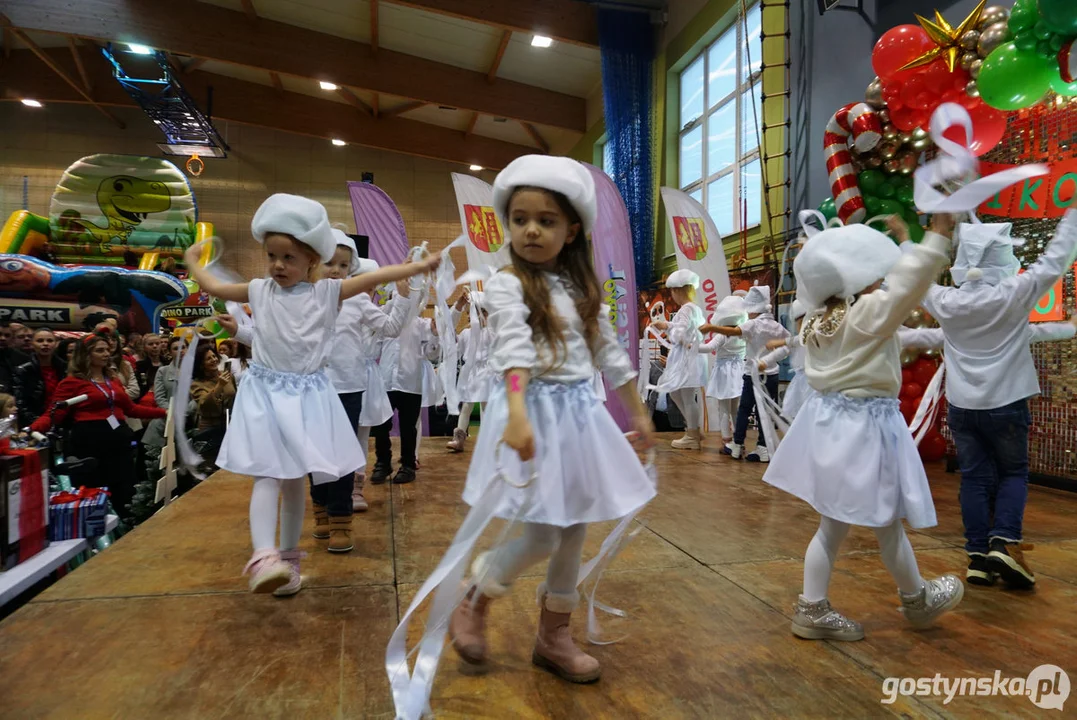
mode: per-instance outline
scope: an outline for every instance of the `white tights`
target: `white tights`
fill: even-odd
[[[850,525],[822,516],[819,528],[809,545],[805,555],[803,596],[808,602],[817,602],[826,598],[832,569],[837,557],[839,549],[849,530]],[[924,585],[913,550],[900,520],[896,520],[891,526],[873,529],[879,543],[883,562],[896,582],[900,591],[907,594],[918,592]]]
[[[728,441],[732,441],[734,430],[735,421],[739,406],[739,398],[734,398],[730,399],[723,399],[717,400],[718,410],[718,427],[724,440]]]
[[[563,528],[549,525],[526,523],[521,536],[508,543],[496,553],[490,573],[490,579],[504,586],[510,585],[521,572],[545,558],[550,557],[546,581],[547,591],[552,595],[568,598],[577,598],[576,588],[587,524],[579,524]]]
[[[364,455],[364,462],[369,453],[369,439],[371,430],[371,426],[359,426],[357,429],[357,438]],[[366,464],[357,470],[360,474],[363,474],[365,470]]]
[[[281,479],[261,477],[255,479],[251,499],[249,514],[253,547],[256,551],[276,548],[278,498],[280,495],[280,550],[293,550],[297,548],[301,533],[307,492],[306,478]]]
[[[669,396],[675,402],[685,419],[687,430],[699,430],[702,422],[702,407],[697,394],[697,389],[693,388],[681,388],[670,393]]]
[[[457,428],[458,429],[466,432],[470,425],[470,419],[472,414],[474,403],[462,403],[458,419]],[[480,403],[480,423],[481,421],[482,413],[485,408],[486,403]]]

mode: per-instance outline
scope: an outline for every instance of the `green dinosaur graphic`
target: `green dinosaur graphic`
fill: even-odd
[[[100,243],[126,242],[130,235],[149,214],[168,210],[172,204],[166,183],[145,180],[129,175],[116,175],[103,179],[97,190],[97,202],[108,223],[104,228],[86,220],[70,219],[71,224],[84,230]]]

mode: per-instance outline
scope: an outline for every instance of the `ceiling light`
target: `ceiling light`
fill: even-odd
[[[553,42],[552,38],[546,36],[534,35],[532,39],[531,44],[533,47],[548,48],[552,46]]]
[[[335,84],[330,82],[324,81],[320,81],[319,84],[321,89],[327,91],[336,91],[339,87]]]
[[[26,106],[36,108],[40,108],[44,106],[40,101],[28,98],[24,98],[20,101]]]
[[[334,146],[338,146],[338,147],[347,145],[345,144],[347,143],[343,140],[338,138],[333,138],[331,141]]]
[[[148,46],[137,44],[130,44],[128,45],[130,52],[137,54],[144,55],[150,55],[154,53],[154,50]]]
[[[483,167],[479,165],[475,164],[471,164],[470,166],[470,170],[474,172],[482,171]]]

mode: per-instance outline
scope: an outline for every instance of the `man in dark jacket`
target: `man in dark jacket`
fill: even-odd
[[[28,361],[18,367],[14,376],[14,394],[19,412],[20,425],[27,426],[48,410],[48,403],[57,385],[66,375],[66,369],[61,361],[55,354],[57,340],[53,332],[45,327],[34,332],[32,342],[33,354]]]
[[[0,391],[13,394],[14,378],[18,366],[30,360],[28,356],[14,348],[13,341],[13,333],[10,322],[0,321]]]

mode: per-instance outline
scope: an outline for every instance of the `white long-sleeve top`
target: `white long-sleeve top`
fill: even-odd
[[[470,326],[463,329],[458,336],[458,355],[461,360],[467,361],[471,342],[473,338],[478,337],[478,344],[475,349],[476,353],[476,362],[481,365],[488,361],[489,349],[489,332],[487,328],[480,328],[478,333],[473,332],[474,328]]]
[[[790,365],[793,370],[797,372],[802,372],[804,368],[805,356],[805,351],[803,343],[799,335],[792,335],[786,341],[786,345],[777,348],[760,357],[760,360],[766,363],[769,370],[772,366],[776,367],[786,357],[790,358]]]
[[[897,330],[902,348],[931,349],[944,349],[944,332],[942,328],[913,328],[903,327]],[[1066,340],[1074,338],[1077,333],[1077,327],[1068,322],[1049,322],[1045,323],[1028,323],[1028,340],[1029,344]]]
[[[705,342],[700,345],[700,352],[709,352],[714,354],[717,359],[736,359],[743,360],[745,356],[745,344],[742,338],[737,336],[727,336],[719,334],[715,334],[711,339]]]
[[[408,324],[398,337],[386,339],[382,347],[380,365],[389,390],[421,395],[423,391],[423,363],[439,359],[440,347],[437,335],[432,331],[432,322],[429,318],[417,317]],[[405,334],[413,331],[417,336],[420,355],[419,361],[414,363],[410,372],[406,371],[400,363],[400,348]]]
[[[924,307],[939,323],[945,335],[944,350],[947,363],[946,392],[950,404],[963,409],[995,409],[1040,393],[1038,378],[1029,347],[1028,316],[1039,300],[1073,263],[1077,252],[1077,213],[1070,210],[1060,223],[1054,237],[1038,260],[1022,274],[1007,278],[993,286],[983,281],[967,281],[957,288],[932,286],[924,300]]]
[[[822,317],[809,320],[802,335],[806,338],[805,374],[811,387],[819,393],[841,393],[854,398],[881,397],[898,397],[901,385],[900,344],[897,332],[902,323],[918,305],[936,277],[949,260],[950,242],[947,238],[928,231],[921,243],[904,254],[886,277],[886,288],[862,296],[853,303],[832,336],[824,336],[813,330]]]
[[[682,306],[673,317],[668,328],[668,335],[671,343],[679,345],[689,346],[702,344],[703,336],[699,329],[704,322],[704,316],[702,311],[696,304],[689,302]]]
[[[744,374],[749,376],[753,365],[757,365],[760,360],[769,352],[766,347],[767,343],[772,340],[787,339],[791,336],[786,328],[775,320],[772,314],[768,312],[747,320],[739,326],[746,345]],[[772,365],[768,364],[765,374],[770,375],[778,374],[779,370],[776,364]]]
[[[544,339],[535,337],[527,322],[530,312],[524,300],[521,281],[509,271],[502,271],[493,276],[484,287],[491,343],[488,366],[499,376],[513,368],[530,368],[533,379],[553,383],[573,383],[593,380],[595,367],[599,368],[611,387],[618,388],[633,380],[637,374],[627,354],[619,344],[615,329],[610,321],[607,307],[600,308],[599,331],[593,354],[586,341],[583,323],[577,312],[568,281],[553,273],[543,273],[549,287],[552,306],[563,322],[564,347],[558,347],[557,364],[553,367],[553,352]]]
[[[384,309],[375,304],[366,292],[343,301],[336,323],[332,351],[327,369],[327,373],[338,393],[366,392],[369,363],[376,362],[384,339],[398,337],[415,302],[411,297],[390,304]]]

